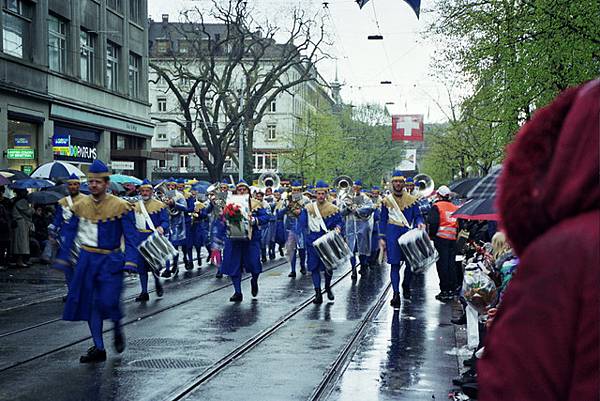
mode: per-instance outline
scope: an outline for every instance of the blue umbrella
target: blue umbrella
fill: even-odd
[[[125,190],[122,185],[116,182],[110,181],[109,184],[109,190],[114,193],[125,192]],[[84,193],[85,194],[90,194],[89,187],[87,183],[82,183],[80,187],[80,192]]]
[[[143,181],[135,177],[126,175],[118,174],[114,174],[110,176],[110,181],[113,182],[121,184],[127,183],[131,183],[135,185],[140,185]]]
[[[10,187],[14,189],[42,188],[46,188],[55,186],[55,184],[48,180],[28,178],[29,179],[22,179],[14,181]]]
[[[70,177],[73,173],[74,174],[79,177],[86,176],[83,172],[72,164],[60,161],[55,161],[46,163],[38,167],[31,175],[32,178],[53,179]]]

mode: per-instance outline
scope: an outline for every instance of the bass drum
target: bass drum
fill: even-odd
[[[398,242],[406,261],[414,273],[420,273],[425,271],[440,258],[439,257],[438,253],[429,237],[425,231],[418,229],[412,229],[399,237]]]
[[[351,254],[349,247],[341,236],[337,231],[330,231],[325,234],[313,242],[313,246],[317,252],[327,271],[330,272],[350,260]]]

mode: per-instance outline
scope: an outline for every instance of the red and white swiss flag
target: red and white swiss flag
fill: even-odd
[[[423,115],[392,115],[392,141],[423,141],[423,134],[424,130]]]

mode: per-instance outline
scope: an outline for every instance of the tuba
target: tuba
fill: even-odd
[[[415,183],[415,187],[417,190],[417,196],[421,198],[427,198],[433,193],[434,189],[434,184],[435,186],[433,179],[429,175],[425,174],[418,174],[413,177]]]
[[[258,179],[258,187],[263,190],[268,187],[272,188],[272,190],[277,190],[280,186],[281,181],[279,176],[278,175],[274,173],[267,172],[261,174]]]
[[[334,179],[333,186],[338,188],[338,200],[341,202],[347,202],[346,199],[350,192],[353,184],[352,178],[345,175],[341,175]]]

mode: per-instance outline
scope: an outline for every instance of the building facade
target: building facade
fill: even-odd
[[[148,101],[148,55],[147,0],[1,0],[0,27],[0,148],[4,150],[0,158],[0,168],[11,168],[31,173],[38,165],[54,160],[63,160],[77,165],[85,172],[89,164],[97,158],[110,163],[114,170],[144,177],[149,173],[148,159],[158,156],[151,153],[151,139],[154,133],[154,126],[149,117],[150,105]]]
[[[293,135],[303,128],[303,118],[309,110],[332,111],[335,103],[331,95],[330,87],[315,69],[315,79],[296,85],[289,91],[282,93],[269,104],[261,121],[254,129],[253,148],[254,178],[265,172],[273,172],[286,177],[285,153],[290,151],[293,141]],[[208,172],[200,159],[196,154],[183,130],[174,122],[156,122],[155,130],[152,142],[152,151],[164,155],[160,160],[152,161],[152,177],[156,179],[173,176],[203,179],[208,179]],[[150,61],[164,66],[174,61],[166,52],[180,52],[186,38],[181,38],[178,43],[177,35],[171,34],[177,30],[172,27],[177,24],[168,21],[168,15],[164,15],[161,22],[149,22]],[[151,104],[151,116],[166,119],[181,119],[182,115],[177,98],[168,88],[168,84],[150,69],[149,98]],[[227,157],[223,175],[237,178],[238,168],[232,157]],[[207,25],[206,29],[210,29],[213,36],[218,36],[220,31],[226,32],[224,25]],[[194,133],[196,138],[202,144],[201,128],[197,128]],[[185,81],[177,81],[178,85],[190,85]],[[228,121],[218,121],[219,125],[226,125]],[[197,121],[194,126],[198,127],[203,122]],[[300,70],[292,73],[299,76]],[[264,59],[265,65],[271,61]]]

